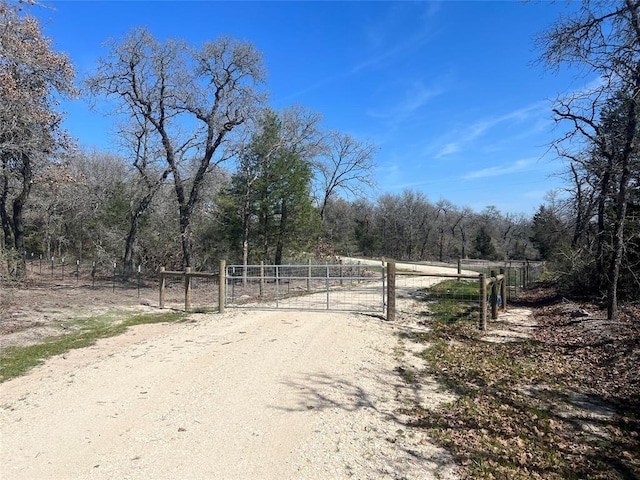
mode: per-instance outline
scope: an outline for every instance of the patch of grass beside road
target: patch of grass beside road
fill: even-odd
[[[0,351],[0,383],[19,376],[53,356],[63,354],[73,349],[85,347],[95,344],[98,339],[110,337],[124,333],[128,328],[136,325],[157,323],[176,322],[185,319],[186,314],[181,312],[170,312],[159,314],[144,314],[127,317],[123,319],[104,315],[72,321],[66,325],[70,332],[57,336],[51,337],[40,343],[34,345],[9,347]]]
[[[477,320],[479,313],[479,286],[477,281],[447,279],[417,292],[418,298],[428,303],[428,309],[424,314],[430,317],[435,322],[441,322],[445,323],[452,322],[464,318]]]

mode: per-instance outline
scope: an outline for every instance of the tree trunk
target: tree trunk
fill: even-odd
[[[160,186],[168,175],[169,170],[166,170],[162,176],[161,181],[151,188],[143,198],[139,202],[137,207],[132,214],[130,228],[125,243],[124,266],[124,278],[127,279],[134,273],[134,263],[133,259],[135,246],[137,238],[139,227],[140,218],[148,208]]]
[[[138,232],[139,220],[140,213],[136,212],[132,217],[129,231],[125,242],[124,267],[123,278],[126,280],[130,278],[134,270],[134,266],[133,255]]]
[[[9,183],[7,175],[5,162],[3,162],[2,190],[0,194],[0,219],[4,236],[4,242],[5,248],[10,249],[13,245],[13,240],[11,219],[7,210]]]
[[[250,216],[247,209],[243,210],[242,233],[242,253],[243,275],[243,286],[246,285],[247,277],[248,256],[249,248],[249,224]]]
[[[578,173],[574,164],[572,163],[570,167],[576,187],[575,200],[575,214],[576,220],[571,245],[571,247],[575,249],[583,233],[585,221],[584,218],[584,212],[585,210],[582,187]]]
[[[626,137],[625,148],[622,154],[622,159],[621,171],[616,199],[616,213],[614,229],[613,246],[612,256],[609,269],[609,282],[607,290],[607,315],[609,320],[616,320],[618,314],[617,289],[621,266],[624,253],[624,225],[626,220],[627,204],[627,192],[630,175],[630,164],[637,127],[637,116],[635,101],[631,101],[629,105],[628,122],[626,128]]]
[[[13,227],[14,245],[18,256],[16,274],[20,279],[26,274],[26,266],[24,254],[25,250],[24,223],[23,214],[25,205],[30,192],[32,181],[31,160],[28,155],[22,154],[21,178],[22,183],[20,192],[13,201],[13,216],[12,221]]]
[[[597,244],[596,255],[596,261],[598,266],[598,270],[602,272],[606,271],[605,264],[605,256],[606,234],[607,230],[605,221],[606,215],[606,203],[610,188],[610,181],[613,167],[612,166],[612,160],[611,156],[607,156],[607,164],[602,176],[598,200],[597,225],[597,235],[596,240]]]
[[[278,238],[276,247],[275,258],[275,265],[282,265],[282,260],[283,254],[284,242],[287,226],[287,209],[285,201],[283,199],[281,206],[281,218]]]
[[[180,210],[180,227],[181,241],[183,253],[183,267],[192,267],[192,260],[193,244],[191,236],[190,219],[191,213],[188,209],[181,207]]]
[[[466,242],[467,242],[466,237],[466,233],[464,229],[460,227],[461,237],[461,243],[462,247],[461,252],[461,256],[463,259],[467,259]]]

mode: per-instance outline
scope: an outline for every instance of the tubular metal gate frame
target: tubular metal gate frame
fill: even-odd
[[[386,275],[385,268],[380,266],[357,264],[334,264],[314,265],[230,265],[226,267],[226,286],[225,305],[230,308],[282,309],[350,311],[384,313],[386,302]]]

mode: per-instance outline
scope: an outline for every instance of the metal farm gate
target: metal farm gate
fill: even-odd
[[[308,265],[230,265],[226,267],[226,288],[225,305],[230,308],[283,309],[349,311],[383,314],[386,302],[385,269],[381,266],[364,265],[356,264]]]

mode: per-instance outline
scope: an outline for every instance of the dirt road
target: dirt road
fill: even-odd
[[[0,479],[60,479],[421,479],[456,478],[449,454],[433,446],[424,433],[406,426],[397,409],[417,402],[426,407],[448,398],[426,380],[420,388],[403,383],[397,367],[418,369],[420,360],[412,352],[420,349],[397,336],[398,329],[415,327],[409,324],[400,325],[357,314],[234,310],[224,314],[194,315],[191,322],[174,325],[151,325],[136,327],[125,334],[52,359],[25,376],[0,384]]]

